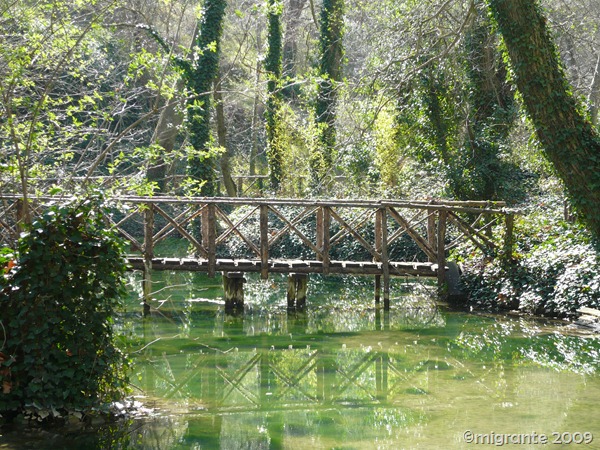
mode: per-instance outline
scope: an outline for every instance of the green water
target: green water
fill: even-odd
[[[246,283],[246,310],[239,316],[225,315],[219,276],[212,280],[201,274],[156,273],[154,281],[156,296],[152,316],[142,319],[138,296],[139,280],[132,276],[132,293],[127,312],[119,321],[119,332],[132,345],[134,393],[145,409],[133,420],[67,436],[63,432],[33,433],[26,440],[11,437],[1,448],[65,448],[202,449],[404,449],[493,448],[509,439],[521,439],[522,445],[502,445],[514,448],[600,448],[600,339],[577,332],[561,322],[452,312],[435,304],[429,287],[413,280],[393,279],[392,309],[388,314],[374,307],[371,279],[311,277],[306,312],[287,312],[285,278],[276,276],[266,282],[253,278]],[[545,434],[550,444],[546,446],[531,444]],[[468,444],[469,430],[478,441]],[[481,445],[477,442],[492,442],[498,445]]]

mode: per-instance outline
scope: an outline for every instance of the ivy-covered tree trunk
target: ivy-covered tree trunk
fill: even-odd
[[[582,215],[588,227],[596,236],[600,237],[600,139],[592,124],[586,119],[578,102],[573,95],[560,63],[556,48],[538,2],[533,0],[488,0],[490,8],[497,22],[508,52],[518,88],[521,93],[528,113],[536,129],[537,134],[548,158],[552,163],[568,190],[573,203]]]
[[[268,92],[267,108],[265,113],[266,121],[268,160],[270,172],[270,177],[271,187],[275,190],[279,189],[283,175],[283,154],[284,150],[282,144],[279,134],[278,113],[282,100],[282,96],[280,88],[282,65],[282,32],[281,21],[282,3],[278,0],[268,0],[268,51],[265,63],[265,68],[268,78],[267,86]]]
[[[213,90],[213,84],[218,74],[219,51],[226,5],[226,0],[206,0],[200,25],[200,33],[197,39],[197,46],[201,52],[191,71],[187,75],[188,86],[193,93],[193,97],[188,104],[188,114],[190,142],[194,151],[188,160],[188,175],[194,180],[203,183],[199,193],[204,196],[212,196],[217,195],[216,157],[210,150],[210,117],[211,97]]]
[[[461,199],[496,200],[501,198],[503,190],[502,181],[506,179],[506,165],[499,157],[502,147],[506,142],[515,119],[514,96],[511,86],[507,81],[507,69],[498,46],[498,42],[492,31],[492,26],[486,12],[480,10],[467,33],[465,40],[466,57],[465,61],[469,106],[466,128],[467,132],[463,152],[466,162],[466,167],[470,174],[470,183],[463,179]]]
[[[183,107],[185,103],[183,96],[175,94],[172,98],[166,100],[160,115],[159,120],[152,136],[152,143],[162,147],[163,153],[154,160],[150,161],[146,173],[146,179],[157,184],[159,192],[164,192],[167,187],[166,183],[167,171],[167,164],[163,155],[167,155],[172,153],[175,147],[176,140],[181,126],[184,120]],[[161,46],[165,51],[170,52],[170,49],[165,42],[157,33],[152,30],[148,30],[150,34]],[[178,79],[174,87],[176,93],[184,92],[186,85],[185,77]],[[189,50],[193,51],[198,35],[199,29],[197,24],[195,28]],[[183,64],[188,73],[191,73],[191,63],[187,61],[187,64]]]
[[[319,128],[320,147],[311,156],[310,166],[314,184],[320,184],[323,178],[332,169],[336,140],[335,121],[336,117],[335,110],[337,94],[337,84],[342,80],[343,46],[342,42],[344,27],[344,5],[343,0],[324,0],[321,12],[320,49],[321,53],[320,70],[321,80],[319,85],[316,109],[316,121]]]

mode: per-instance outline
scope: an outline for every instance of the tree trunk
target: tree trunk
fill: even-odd
[[[557,51],[538,2],[533,0],[489,0],[490,8],[497,22],[509,54],[517,86],[522,95],[528,113],[536,129],[537,134],[547,156],[564,182],[574,205],[581,214],[588,227],[596,236],[600,237],[600,139],[592,124],[581,114],[581,107],[573,95],[559,61]]]
[[[337,84],[341,81],[342,75],[343,47],[342,43],[344,20],[343,0],[324,0],[321,13],[320,47],[321,51],[320,72],[321,78],[316,105],[316,122],[319,127],[321,148],[311,155],[310,163],[313,182],[316,186],[321,185],[325,176],[330,173],[333,164],[336,141],[335,119],[336,119],[335,109],[337,97]]]
[[[230,156],[227,144],[225,117],[222,94],[222,80],[220,74],[215,81],[214,86],[214,95],[216,116],[218,144],[224,150],[220,158],[220,166],[224,184],[228,197],[235,197],[237,194],[236,186],[231,174]]]
[[[265,60],[265,69],[268,79],[268,94],[266,115],[266,127],[268,148],[268,161],[270,172],[270,178],[271,188],[276,191],[280,188],[281,181],[283,176],[283,151],[280,133],[280,127],[278,113],[281,106],[282,97],[281,92],[282,50],[281,3],[277,0],[268,0],[268,51]]]
[[[600,54],[598,57],[591,86],[589,97],[590,108],[590,112],[591,120],[593,125],[598,125],[598,114],[600,106]]]
[[[164,106],[161,113],[156,127],[152,137],[152,143],[159,145],[163,148],[165,154],[171,153],[174,149],[177,136],[179,132],[179,127],[183,124],[184,116],[181,110],[184,105],[184,99],[178,94],[184,91],[186,83],[185,78],[179,78],[175,85],[175,94]],[[150,162],[146,172],[146,179],[157,183],[160,192],[165,192],[166,182],[167,165],[162,155],[155,160]],[[190,50],[193,50],[198,36],[199,28],[197,23],[194,31],[190,45]]]
[[[250,156],[249,173],[250,177],[256,175],[256,161],[258,157],[259,137],[259,123],[260,95],[261,67],[261,57],[257,57],[255,71],[255,90],[253,103],[252,128],[252,144]],[[256,44],[256,50],[258,55],[262,53],[261,31],[257,21]]]
[[[297,85],[293,83],[297,73],[297,60],[298,48],[297,44],[298,38],[298,30],[300,26],[300,19],[307,0],[290,0],[287,17],[284,44],[283,45],[283,61],[282,65],[283,73],[283,77],[288,78],[292,81],[292,84],[287,86],[283,89],[283,94],[290,99],[295,99],[298,94]]]
[[[173,152],[179,129],[183,122],[183,114],[178,109],[183,103],[181,97],[175,96],[167,102],[161,113],[151,141],[164,149],[164,154],[169,154]],[[146,177],[148,181],[152,181],[157,183],[159,192],[165,192],[166,186],[167,163],[161,154],[157,159],[149,162],[146,173]],[[180,92],[184,89],[184,80],[179,80],[176,84],[175,92]]]
[[[216,162],[208,147],[210,140],[210,119],[211,97],[213,89],[213,83],[218,74],[219,51],[226,5],[226,0],[207,0],[204,5],[204,13],[201,20],[200,31],[196,44],[202,53],[197,58],[188,80],[188,85],[195,96],[188,102],[188,115],[190,142],[195,152],[188,160],[188,172],[191,178],[201,183],[200,194],[204,196],[215,196],[218,192],[215,171]]]

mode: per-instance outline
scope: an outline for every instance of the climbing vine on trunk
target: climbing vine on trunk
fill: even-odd
[[[265,63],[265,68],[268,78],[267,86],[268,92],[267,108],[265,112],[268,150],[268,157],[270,172],[270,181],[273,189],[277,190],[280,186],[283,174],[283,155],[284,149],[279,135],[278,112],[281,106],[282,97],[281,88],[282,60],[282,30],[281,23],[282,3],[278,0],[268,0],[267,4],[268,8],[268,51]]]
[[[565,75],[552,37],[539,3],[532,0],[489,0],[489,6],[505,42],[517,86],[523,98],[524,103],[546,155],[565,184],[573,203],[580,212],[588,227],[596,236],[600,238],[600,137],[590,121],[586,119],[583,109],[573,94]]]
[[[311,155],[310,165],[314,184],[320,184],[323,178],[332,168],[336,143],[335,121],[336,117],[335,110],[337,95],[337,86],[342,78],[343,46],[342,41],[344,29],[344,0],[324,0],[321,12],[321,19],[320,42],[321,58],[319,70],[321,78],[319,83],[316,107],[316,120],[319,130],[320,147]]]
[[[201,183],[200,194],[204,196],[213,196],[217,194],[216,165],[217,157],[210,148],[210,118],[211,98],[213,91],[213,84],[218,74],[220,41],[222,33],[226,4],[226,0],[206,0],[200,26],[200,32],[197,38],[197,47],[201,52],[194,62],[184,67],[184,76],[192,95],[187,108],[189,136],[193,151],[188,160],[188,174],[193,180]]]

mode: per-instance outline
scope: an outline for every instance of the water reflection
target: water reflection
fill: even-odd
[[[139,428],[144,435],[135,448],[154,448],[146,444],[147,433],[164,436],[155,448],[418,448],[463,448],[463,431],[517,433],[534,430],[538,433],[569,429],[599,433],[598,414],[592,403],[600,400],[600,381],[597,374],[600,345],[597,339],[558,333],[562,325],[516,318],[468,315],[441,311],[427,296],[400,296],[389,313],[337,291],[334,296],[327,292],[313,297],[305,312],[286,311],[284,301],[272,300],[274,287],[264,284],[264,299],[249,305],[243,315],[230,316],[215,301],[190,301],[180,312],[166,310],[134,328],[141,342],[153,343],[138,354],[136,363],[146,402],[152,402],[169,427],[158,419]]]
[[[225,314],[218,284],[210,280],[180,279],[168,274],[168,283],[185,285],[183,291],[165,289],[158,294],[152,314],[144,320],[135,297],[119,328],[132,346],[138,399],[153,411],[143,417],[67,439],[58,432],[55,440],[39,439],[31,448],[233,449],[430,448],[465,448],[463,431],[513,433],[591,432],[600,440],[600,379],[599,375],[600,343],[596,337],[570,334],[563,324],[512,317],[481,316],[442,311],[420,287],[395,285],[393,308],[388,314],[371,303],[372,287],[352,280],[339,284],[313,283],[306,311],[287,311],[282,283],[250,281],[247,309],[240,315]],[[164,287],[158,278],[157,291]]]

